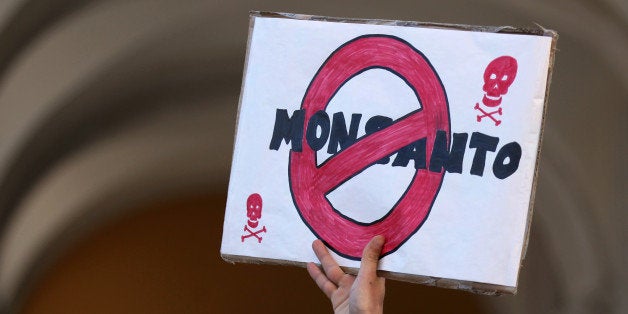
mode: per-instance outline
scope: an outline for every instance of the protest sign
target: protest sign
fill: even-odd
[[[288,14],[253,12],[251,22],[224,225],[221,253],[225,260],[300,265],[317,260],[309,245],[316,237],[324,241],[344,269],[356,271],[363,247],[375,234],[386,238],[379,269],[382,275],[390,278],[488,293],[514,293],[529,231],[545,107],[556,33],[545,30],[526,31],[507,27],[479,27],[392,21],[339,19]]]

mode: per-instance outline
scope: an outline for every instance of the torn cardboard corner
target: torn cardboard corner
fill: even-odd
[[[356,273],[364,244],[374,236],[382,233],[386,239],[378,274],[391,279],[491,295],[516,294],[519,271],[526,251],[533,207],[543,129],[557,37],[557,33],[539,26],[527,29],[504,26],[477,26],[400,21],[340,18],[269,12],[251,12],[249,39],[239,105],[232,168],[224,223],[221,255],[225,261],[302,266],[317,261],[309,245],[317,238],[323,240],[345,272]]]

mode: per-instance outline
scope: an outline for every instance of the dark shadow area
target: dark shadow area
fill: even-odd
[[[234,265],[224,262],[219,255],[226,195],[208,195],[155,203],[132,211],[125,217],[107,224],[82,240],[74,246],[45,272],[38,285],[26,301],[23,313],[254,313],[327,313],[331,311],[330,303],[310,279],[305,269],[294,267],[241,264]],[[388,313],[482,313],[475,295],[463,292],[409,284],[388,280],[386,305]]]

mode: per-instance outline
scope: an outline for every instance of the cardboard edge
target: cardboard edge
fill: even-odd
[[[475,282],[417,275],[412,275],[387,271],[377,270],[378,276],[393,280],[424,285],[450,289],[460,290],[483,295],[498,296],[506,294],[512,295],[516,293],[516,287],[504,286]],[[232,264],[238,263],[259,264],[287,266],[293,266],[305,268],[307,264],[306,262],[301,262],[285,260],[253,257],[239,255],[221,254],[221,258],[225,261]],[[341,267],[346,273],[356,275],[358,271],[358,268]]]
[[[528,247],[535,200],[536,190],[538,183],[538,177],[540,165],[543,137],[548,108],[550,88],[555,60],[555,55],[557,48],[558,33],[555,31],[546,29],[537,24],[538,27],[544,30],[544,35],[552,38],[550,49],[550,53],[548,57],[548,68],[546,82],[546,87],[544,97],[543,112],[541,120],[541,124],[539,133],[538,146],[535,162],[535,167],[531,189],[527,218],[526,227],[524,235],[524,240],[521,253],[519,274],[523,266],[523,262],[526,256]],[[517,286],[519,277],[517,276]]]
[[[254,20],[253,16],[249,16],[249,26],[246,49],[244,60],[244,64],[242,76],[242,79],[235,120],[235,125],[233,138],[232,155],[230,167],[230,171],[228,187],[230,186],[230,182],[233,175],[233,163],[235,162],[236,156],[237,137],[240,118],[240,114],[243,98],[243,92],[245,89],[246,77],[247,73],[250,50],[250,46],[254,25]],[[223,236],[225,227],[224,224],[226,219],[223,223]],[[225,216],[227,213],[227,208],[225,204]]]
[[[238,105],[236,115],[236,122],[234,134],[234,143],[232,151],[235,152],[237,136],[238,129],[240,118],[240,112],[242,104],[243,98],[243,92],[245,89],[246,78],[248,66],[250,52],[250,48],[255,20],[253,15],[249,15],[249,23],[247,41],[246,49],[245,54],[240,93],[238,101]]]
[[[455,24],[397,20],[375,19],[352,18],[342,17],[333,17],[301,14],[280,12],[258,11],[249,11],[250,17],[284,18],[287,19],[304,20],[334,22],[362,24],[383,25],[413,27],[425,27],[441,29],[470,31],[530,35],[557,37],[557,33],[553,30],[544,28],[537,23],[532,27],[494,26],[485,26],[462,24]]]
[[[523,266],[523,261],[527,252],[531,224],[539,169],[543,134],[547,112],[549,93],[554,63],[558,35],[556,31],[542,27],[541,25],[535,24],[536,28],[518,28],[510,26],[484,26],[407,21],[375,19],[341,18],[290,13],[257,11],[249,11],[249,29],[241,89],[239,100],[234,137],[234,154],[236,145],[238,126],[250,50],[250,46],[253,30],[255,17],[283,18],[291,19],[351,23],[416,27],[424,27],[470,31],[544,36],[552,38],[549,60],[544,103],[539,140],[532,185],[524,239],[521,253],[520,270]],[[517,293],[517,286],[513,287],[461,280],[415,275],[385,271],[378,271],[378,275],[388,279],[439,287],[466,291],[479,294],[496,296],[506,294],[513,295]],[[277,259],[257,258],[245,256],[224,254],[220,254],[224,261],[232,263],[246,263],[306,267],[307,263]],[[356,274],[358,269],[342,267],[347,273]]]

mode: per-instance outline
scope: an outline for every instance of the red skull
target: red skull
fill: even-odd
[[[485,94],[482,101],[484,105],[491,107],[500,106],[502,99],[502,95],[505,95],[508,91],[509,86],[513,83],[517,72],[517,61],[513,57],[507,56],[502,56],[495,59],[489,63],[484,73],[484,83],[483,90]]]
[[[260,195],[256,193],[249,195],[247,202],[247,209],[248,225],[252,228],[256,228],[258,224],[258,219],[260,219],[262,215],[262,199]]]

